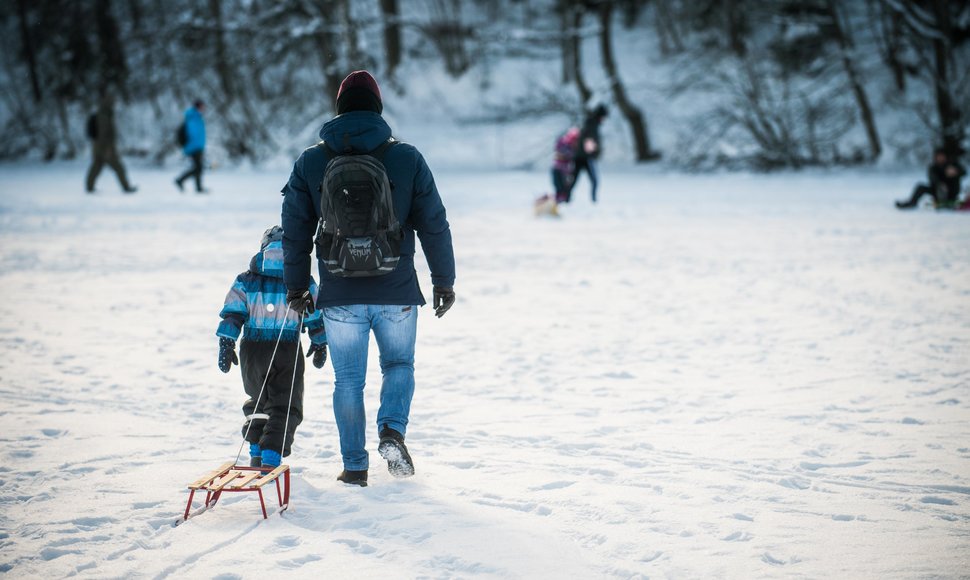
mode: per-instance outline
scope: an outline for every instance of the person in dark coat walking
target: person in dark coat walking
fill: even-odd
[[[455,262],[449,223],[431,172],[421,153],[413,146],[399,141],[383,149],[382,163],[391,184],[394,212],[403,228],[399,262],[393,270],[381,276],[349,278],[335,276],[328,271],[318,251],[320,283],[318,300],[315,305],[309,287],[314,234],[321,218],[321,183],[331,155],[328,150],[355,155],[375,151],[391,139],[391,130],[382,116],[382,96],[376,80],[366,71],[354,71],[341,82],[336,101],[336,117],[324,124],[319,136],[325,141],[305,150],[295,163],[289,181],[283,188],[282,215],[285,283],[291,307],[302,312],[322,308],[335,377],[333,403],[344,470],[337,479],[348,484],[366,486],[369,457],[365,445],[366,420],[363,395],[370,333],[376,337],[383,376],[377,420],[380,441],[377,452],[387,461],[389,473],[399,478],[414,474],[414,465],[404,442],[414,388],[414,361],[418,308],[425,304],[414,266],[415,239],[419,239],[432,275],[434,313],[440,318],[454,303]]]
[[[107,91],[100,96],[97,112],[89,119],[87,129],[88,135],[92,142],[92,161],[86,176],[86,193],[94,193],[96,180],[105,165],[111,168],[116,174],[124,193],[133,193],[138,189],[129,183],[125,168],[118,154],[116,145],[117,135],[113,107],[113,97]]]
[[[958,162],[951,160],[945,149],[939,148],[934,151],[934,161],[927,169],[929,184],[921,183],[916,186],[909,200],[895,202],[897,209],[909,209],[917,207],[920,199],[923,195],[928,195],[934,200],[934,204],[938,207],[950,207],[957,202],[961,189],[961,178],[966,174],[966,170]]]
[[[197,193],[204,193],[208,191],[202,187],[202,180],[204,151],[206,143],[206,130],[203,115],[205,111],[205,103],[201,100],[196,100],[190,108],[185,111],[184,119],[185,143],[183,147],[183,153],[190,158],[192,164],[190,168],[176,179],[175,183],[180,191],[184,191],[183,182],[190,177],[194,178]]]
[[[587,173],[591,183],[591,199],[594,204],[597,200],[598,177],[597,162],[601,153],[601,146],[600,125],[608,114],[606,106],[601,104],[587,113],[579,135],[579,144],[576,154],[571,187],[574,187],[582,170]]]

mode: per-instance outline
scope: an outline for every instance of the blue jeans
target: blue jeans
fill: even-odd
[[[365,443],[366,420],[363,394],[365,381],[370,333],[373,329],[378,346],[383,380],[380,395],[380,406],[377,418],[378,430],[385,425],[405,435],[414,389],[414,359],[418,306],[384,305],[349,305],[323,308],[330,356],[335,375],[333,407],[339,434],[342,459],[345,470],[366,470],[369,464]]]

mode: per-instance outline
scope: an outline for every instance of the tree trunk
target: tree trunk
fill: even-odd
[[[725,0],[724,4],[725,18],[725,24],[730,47],[735,56],[742,57],[746,56],[746,47],[744,35],[744,31],[743,14],[738,4],[738,0]]]
[[[210,0],[209,5],[214,28],[215,56],[215,65],[221,88],[227,105],[232,103],[236,95],[233,79],[233,71],[227,52],[224,34],[224,26],[221,8],[221,0]]]
[[[40,86],[37,69],[36,55],[31,36],[27,13],[27,0],[18,0],[18,14],[24,57],[27,62],[33,96],[36,103],[40,103],[43,98]]]
[[[316,0],[315,5],[320,18],[324,25],[324,29],[318,31],[314,36],[324,82],[324,94],[329,96],[329,103],[331,107],[335,106],[336,95],[344,75],[350,71],[342,71],[341,65],[342,61],[337,44],[334,41],[334,35],[330,29],[334,26],[331,8],[328,0]]]
[[[572,45],[570,33],[570,13],[567,0],[558,0],[556,5],[561,27],[562,33],[560,37],[561,68],[561,84],[566,85],[573,81],[573,61]]]
[[[110,0],[98,0],[95,6],[96,25],[98,37],[101,89],[110,87],[120,92],[126,100],[128,96],[126,87],[127,69],[117,21],[113,14]]]
[[[951,49],[954,39],[951,21],[953,17],[949,12],[947,0],[933,0],[933,13],[936,20],[935,24],[939,34],[935,35],[933,39],[935,74],[935,92],[942,136],[942,146],[951,158],[958,158],[962,153],[961,143],[964,137],[964,129],[961,123],[961,112],[954,100],[951,91],[949,70],[952,57]]]
[[[573,1],[568,8],[571,12],[571,27],[568,33],[571,45],[570,51],[572,58],[572,74],[584,108],[588,103],[592,96],[592,92],[589,88],[584,78],[582,70],[582,39],[583,9]]]
[[[381,8],[383,16],[383,28],[387,74],[389,78],[393,78],[396,70],[402,61],[402,37],[400,23],[400,13],[398,4],[398,0],[380,0]]]
[[[599,8],[600,30],[600,40],[603,65],[618,107],[630,126],[636,150],[636,162],[644,162],[659,159],[660,154],[651,148],[648,136],[646,122],[640,110],[629,101],[623,84],[618,74],[612,50],[612,30],[611,26],[614,6],[612,0],[608,0],[601,3]]]
[[[852,59],[853,42],[843,25],[835,0],[827,0],[827,8],[833,31],[840,48],[843,67],[859,108],[860,117],[864,125],[869,143],[871,161],[875,161],[881,154],[881,143],[871,106],[866,92]]]

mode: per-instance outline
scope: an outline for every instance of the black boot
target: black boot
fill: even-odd
[[[362,487],[367,487],[367,482],[368,474],[367,470],[361,470],[357,471],[353,470],[344,470],[337,478],[337,480],[349,485],[356,485]]]
[[[380,441],[378,449],[379,454],[388,462],[388,471],[392,476],[400,478],[409,477],[414,474],[414,469],[413,462],[404,441],[404,437],[399,432],[384,425],[380,432]]]

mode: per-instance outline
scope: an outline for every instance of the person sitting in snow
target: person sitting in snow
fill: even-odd
[[[226,298],[220,316],[222,320],[216,332],[220,343],[218,364],[221,371],[228,374],[233,363],[240,365],[245,392],[250,398],[242,405],[246,420],[242,429],[244,438],[250,443],[251,466],[274,467],[281,463],[281,458],[289,455],[294,433],[303,418],[304,369],[300,332],[306,329],[312,343],[306,355],[317,369],[323,368],[327,358],[326,334],[323,321],[319,311],[305,315],[300,329],[300,315],[288,308],[283,273],[282,227],[274,226],[264,232],[259,252],[251,259],[248,271],[238,275]],[[238,358],[235,351],[235,343],[242,330],[243,335]],[[316,297],[318,289],[311,277],[310,292]],[[259,394],[265,382],[265,391]]]
[[[552,177],[557,203],[570,203],[572,186],[575,175],[575,161],[578,151],[580,135],[580,130],[573,126],[557,139],[555,147],[555,153],[552,171]]]
[[[928,168],[928,175],[929,185],[920,183],[916,186],[909,200],[903,201],[896,201],[896,207],[900,209],[916,208],[922,195],[929,195],[937,207],[954,207],[957,203],[961,188],[961,178],[966,174],[966,170],[949,155],[945,149],[937,148],[934,152],[934,161]]]

